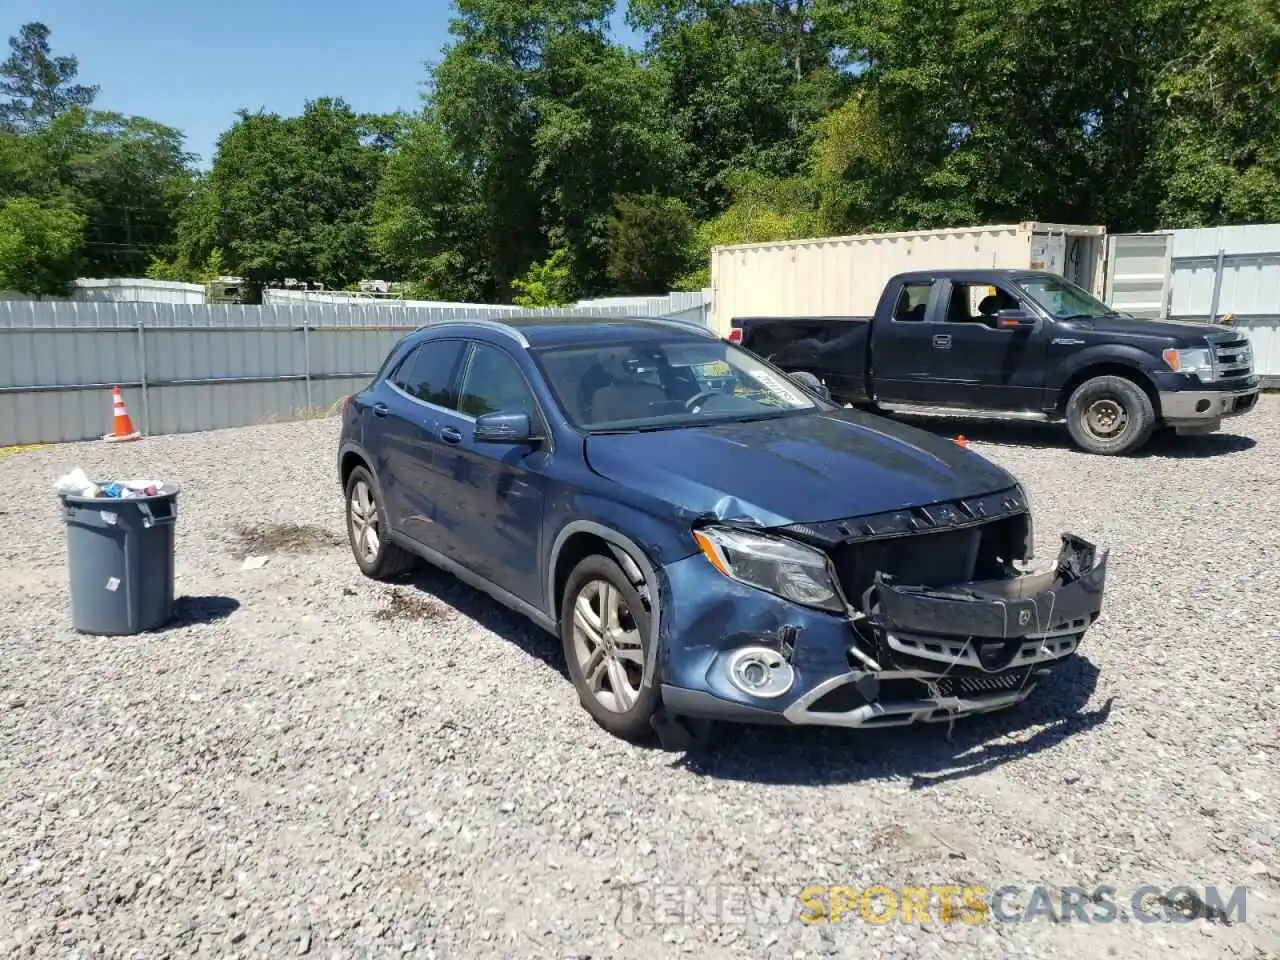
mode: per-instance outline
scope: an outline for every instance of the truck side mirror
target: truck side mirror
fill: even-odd
[[[1016,329],[1034,327],[1036,319],[1023,308],[1005,308],[997,311],[995,315],[995,326],[999,329]]]

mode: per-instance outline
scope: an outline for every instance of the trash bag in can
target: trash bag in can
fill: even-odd
[[[129,635],[160,627],[172,618],[174,606],[174,532],[177,514],[177,485],[161,484],[152,495],[104,496],[60,495],[65,509],[73,624],[78,632],[101,635]]]

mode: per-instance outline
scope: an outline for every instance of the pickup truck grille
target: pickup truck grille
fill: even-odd
[[[1217,379],[1222,380],[1238,379],[1251,376],[1253,372],[1253,359],[1250,341],[1246,337],[1213,343],[1213,358]]]

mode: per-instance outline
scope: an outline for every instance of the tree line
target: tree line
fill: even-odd
[[[95,110],[98,88],[79,83],[75,57],[54,55],[45,25],[23,25],[0,72],[0,211],[0,287],[50,294],[76,276],[201,280],[227,272],[261,283],[294,278],[341,289],[371,277],[404,281],[410,297],[549,305],[604,293],[653,293],[706,286],[713,244],[1030,220],[1107,225],[1112,231],[1280,221],[1280,10],[1272,0],[632,0],[625,14],[645,46],[632,52],[611,39],[612,0],[455,0],[450,42],[429,73],[421,110],[385,115],[360,114],[339,98],[317,97],[296,116],[244,111],[219,139],[209,169],[198,171],[179,131],[150,120]]]

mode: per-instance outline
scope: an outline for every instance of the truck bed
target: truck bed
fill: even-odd
[[[823,381],[836,399],[857,402],[865,399],[869,340],[872,316],[832,316],[778,317],[736,317],[732,319],[732,340],[787,372],[809,371]]]

